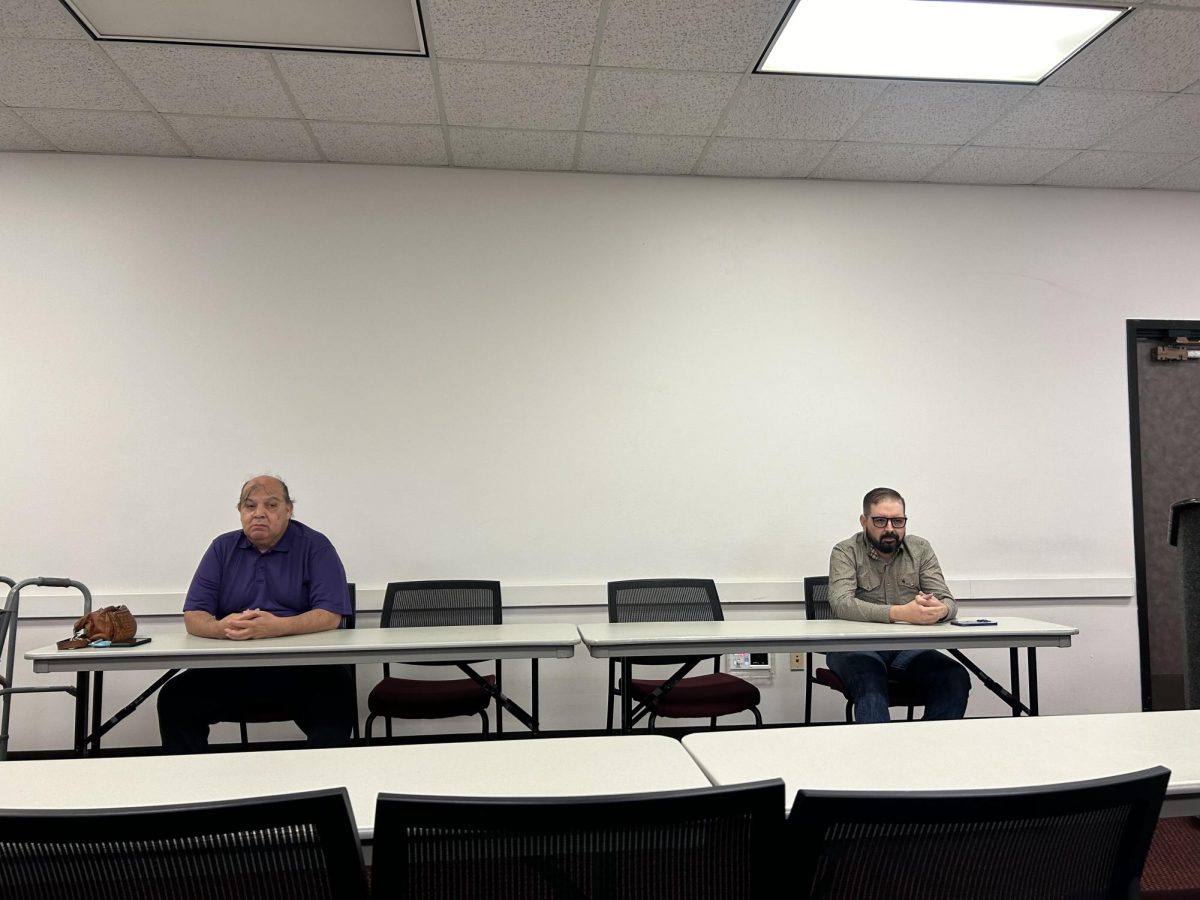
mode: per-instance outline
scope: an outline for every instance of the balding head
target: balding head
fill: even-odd
[[[260,475],[246,481],[241,490],[238,505],[243,531],[249,541],[261,552],[266,552],[276,545],[286,531],[291,519],[293,503],[287,485],[278,477],[271,475]]]

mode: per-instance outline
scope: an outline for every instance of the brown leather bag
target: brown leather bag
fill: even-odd
[[[93,611],[82,617],[75,623],[73,637],[58,642],[57,646],[59,650],[77,649],[88,646],[98,641],[104,640],[116,643],[130,641],[135,637],[137,630],[137,621],[125,605],[106,607]]]

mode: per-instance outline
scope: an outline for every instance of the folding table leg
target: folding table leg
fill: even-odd
[[[1013,647],[1009,649],[1010,661],[1010,677],[1011,693],[1018,703],[1012,707],[1012,713],[1013,717],[1019,717],[1021,712],[1021,693],[1019,663],[1019,656],[1017,648]]]
[[[1027,653],[1027,668],[1029,680],[1029,701],[1030,715],[1035,716],[1039,715],[1037,673],[1036,648],[1029,647]]]

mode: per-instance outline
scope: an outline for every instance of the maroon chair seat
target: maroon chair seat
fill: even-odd
[[[658,718],[707,718],[714,729],[718,717],[749,711],[758,727],[763,723],[758,707],[761,696],[756,686],[735,676],[719,672],[720,656],[713,656],[713,674],[683,677],[655,702],[647,704],[646,699],[667,679],[629,679],[628,698],[633,709],[632,722],[625,721],[626,711],[622,711],[622,730],[627,730],[644,715],[648,715],[647,728],[652,731]],[[617,580],[608,583],[608,616],[610,622],[665,622],[722,621],[724,617],[713,579],[672,579]],[[635,666],[695,666],[710,657],[664,655],[651,657],[610,658],[609,666],[607,730],[613,731],[615,701],[625,694],[616,672],[627,663],[629,672]]]
[[[757,686],[733,675],[722,673],[683,678],[667,693],[655,707],[656,715],[669,718],[710,718],[733,714],[757,707],[762,697]],[[661,684],[661,680],[643,679],[630,679],[630,692],[635,701],[642,702]]]
[[[492,698],[482,687],[469,678],[446,680],[431,680],[388,677],[381,680],[371,691],[366,702],[371,715],[405,719],[433,719],[484,714]],[[494,687],[495,675],[487,675],[483,679]]]
[[[431,679],[393,677],[389,663],[383,663],[383,679],[370,691],[364,732],[368,744],[372,743],[374,722],[378,717],[384,720],[386,736],[392,738],[392,719],[440,719],[479,715],[482,735],[489,734],[488,706],[502,688],[502,660],[494,660],[495,674],[482,676],[491,692],[473,678]],[[502,623],[501,587],[499,581],[461,580],[391,582],[386,587],[380,621],[382,628],[434,627],[441,628]],[[411,666],[470,667],[485,660],[469,660],[438,662],[414,661]],[[497,698],[497,733],[501,732],[500,702]]]

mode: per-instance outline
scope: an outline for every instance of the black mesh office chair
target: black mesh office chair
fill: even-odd
[[[247,724],[292,721],[292,717],[287,710],[275,705],[265,704],[245,711],[243,718],[238,722],[241,744],[249,745]],[[340,627],[344,629],[354,629],[356,622],[356,583],[347,583],[351,612],[349,616],[344,616]],[[352,732],[354,740],[360,736],[357,710]],[[356,666],[346,666],[350,673],[352,681],[356,684]],[[357,689],[355,695],[357,704]]]
[[[498,581],[446,580],[389,583],[386,589],[380,627],[433,627],[502,624],[501,588]],[[436,719],[470,715],[480,715],[483,735],[489,732],[487,708],[491,700],[489,692],[471,678],[437,680],[391,677],[390,664],[384,664],[384,677],[372,690],[368,698],[368,716],[365,729],[367,743],[371,742],[374,719],[384,717],[387,737],[392,737],[391,719]],[[496,689],[501,687],[502,664],[497,660],[494,675],[483,676]],[[419,665],[457,666],[458,662],[419,663]]]
[[[360,845],[345,788],[340,788],[289,795],[178,806],[117,809],[36,810],[0,810],[0,896],[36,900],[252,900],[366,900],[368,892]],[[131,798],[136,797],[136,783],[130,783]],[[85,795],[86,785],[73,787]]]
[[[1060,785],[998,790],[893,793],[798,791],[788,820],[784,847],[794,878],[788,877],[798,896],[830,900],[872,898],[895,900],[1040,900],[1138,897],[1139,879],[1156,824],[1170,772],[1158,767],[1131,774]]]
[[[658,717],[677,718],[710,718],[710,727],[715,727],[716,718],[749,710],[753,714],[756,726],[763,723],[758,707],[761,698],[758,687],[739,677],[720,672],[718,656],[713,658],[713,674],[684,678],[656,700],[650,699],[664,679],[630,679],[629,692],[634,701],[646,705],[649,712],[648,727],[652,731]],[[723,621],[723,614],[714,581],[710,579],[646,579],[608,582],[608,614],[610,622],[652,622]],[[622,694],[616,671],[622,660],[614,658],[609,663],[607,730],[613,730],[614,703]],[[685,656],[630,657],[632,665],[680,665],[701,661],[707,657]]]
[[[484,799],[379,795],[376,812],[372,879],[374,896],[436,900],[536,900],[540,898],[644,898],[692,900],[766,897],[777,886],[775,844],[782,829],[784,790],[781,780],[754,784],[664,793],[599,797]]]
[[[846,700],[845,715],[847,723],[853,722],[853,700],[839,676],[829,668],[813,668],[813,652],[805,653],[805,724],[811,724],[812,696],[813,684],[819,684],[841,693]],[[817,576],[804,578],[805,606],[806,620],[835,619],[828,598],[828,576]],[[915,707],[925,705],[926,697],[922,688],[889,678],[889,707],[907,707],[907,720],[913,720]]]

